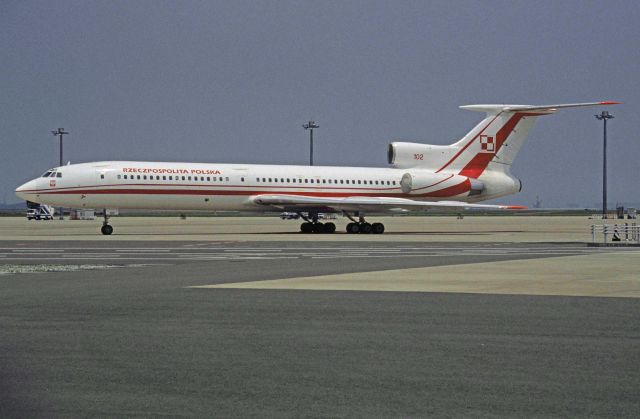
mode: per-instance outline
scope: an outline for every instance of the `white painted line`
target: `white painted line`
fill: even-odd
[[[171,251],[170,249],[153,249],[149,248],[151,249],[115,249],[116,252],[123,252],[142,253],[167,253]]]

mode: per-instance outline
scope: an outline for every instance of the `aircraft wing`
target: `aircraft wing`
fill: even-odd
[[[472,209],[505,210],[526,209],[526,207],[520,206],[497,205],[468,203],[459,201],[434,201],[430,202],[413,200],[404,198],[384,197],[362,197],[358,196],[339,198],[341,197],[322,197],[295,195],[273,195],[256,195],[251,198],[252,202],[258,205],[271,206],[280,210],[291,211],[305,211],[338,212],[345,211],[352,212],[356,211],[371,212],[396,212],[425,209],[449,209],[453,210]]]

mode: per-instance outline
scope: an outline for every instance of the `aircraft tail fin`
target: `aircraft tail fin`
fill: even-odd
[[[458,151],[446,162],[437,171],[449,171],[472,178],[477,178],[486,170],[508,171],[526,138],[537,117],[555,113],[558,109],[619,104],[621,102],[603,101],[597,102],[536,106],[526,105],[473,105],[461,106],[462,109],[485,112],[487,117],[459,141],[451,146]]]
[[[390,143],[388,154],[389,163],[398,168],[417,168],[446,173],[457,174],[477,179],[486,169],[509,173],[509,169],[525,140],[536,119],[541,116],[555,113],[558,109],[618,104],[622,102],[602,101],[596,102],[536,106],[526,105],[486,104],[461,106],[462,109],[486,113],[486,117],[460,140],[450,145],[435,145],[400,142]]]

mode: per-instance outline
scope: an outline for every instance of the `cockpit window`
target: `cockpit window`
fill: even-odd
[[[49,177],[52,173],[52,171],[50,170],[46,171],[41,177]]]
[[[61,178],[62,177],[62,173],[61,172],[57,172],[57,178]]]

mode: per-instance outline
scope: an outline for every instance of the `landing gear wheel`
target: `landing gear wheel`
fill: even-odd
[[[316,233],[323,233],[324,231],[324,224],[322,223],[317,222],[317,223],[312,224],[313,232]]]
[[[376,234],[380,234],[384,233],[385,228],[383,224],[381,223],[373,223],[371,227],[372,227],[372,233]]]
[[[103,235],[111,235],[113,231],[113,227],[110,225],[106,224],[101,227],[101,231]]]
[[[360,226],[360,233],[364,234],[368,234],[372,232],[372,225],[368,223],[362,223]]]
[[[300,227],[300,231],[303,233],[309,233],[313,232],[313,224],[309,222],[304,222],[306,223],[302,223]]]
[[[336,228],[335,224],[331,222],[327,222],[329,223],[325,223],[323,229],[323,233],[331,234],[335,232]]]
[[[352,234],[356,234],[360,232],[360,225],[357,223],[352,223],[354,222],[347,224],[347,233]]]

